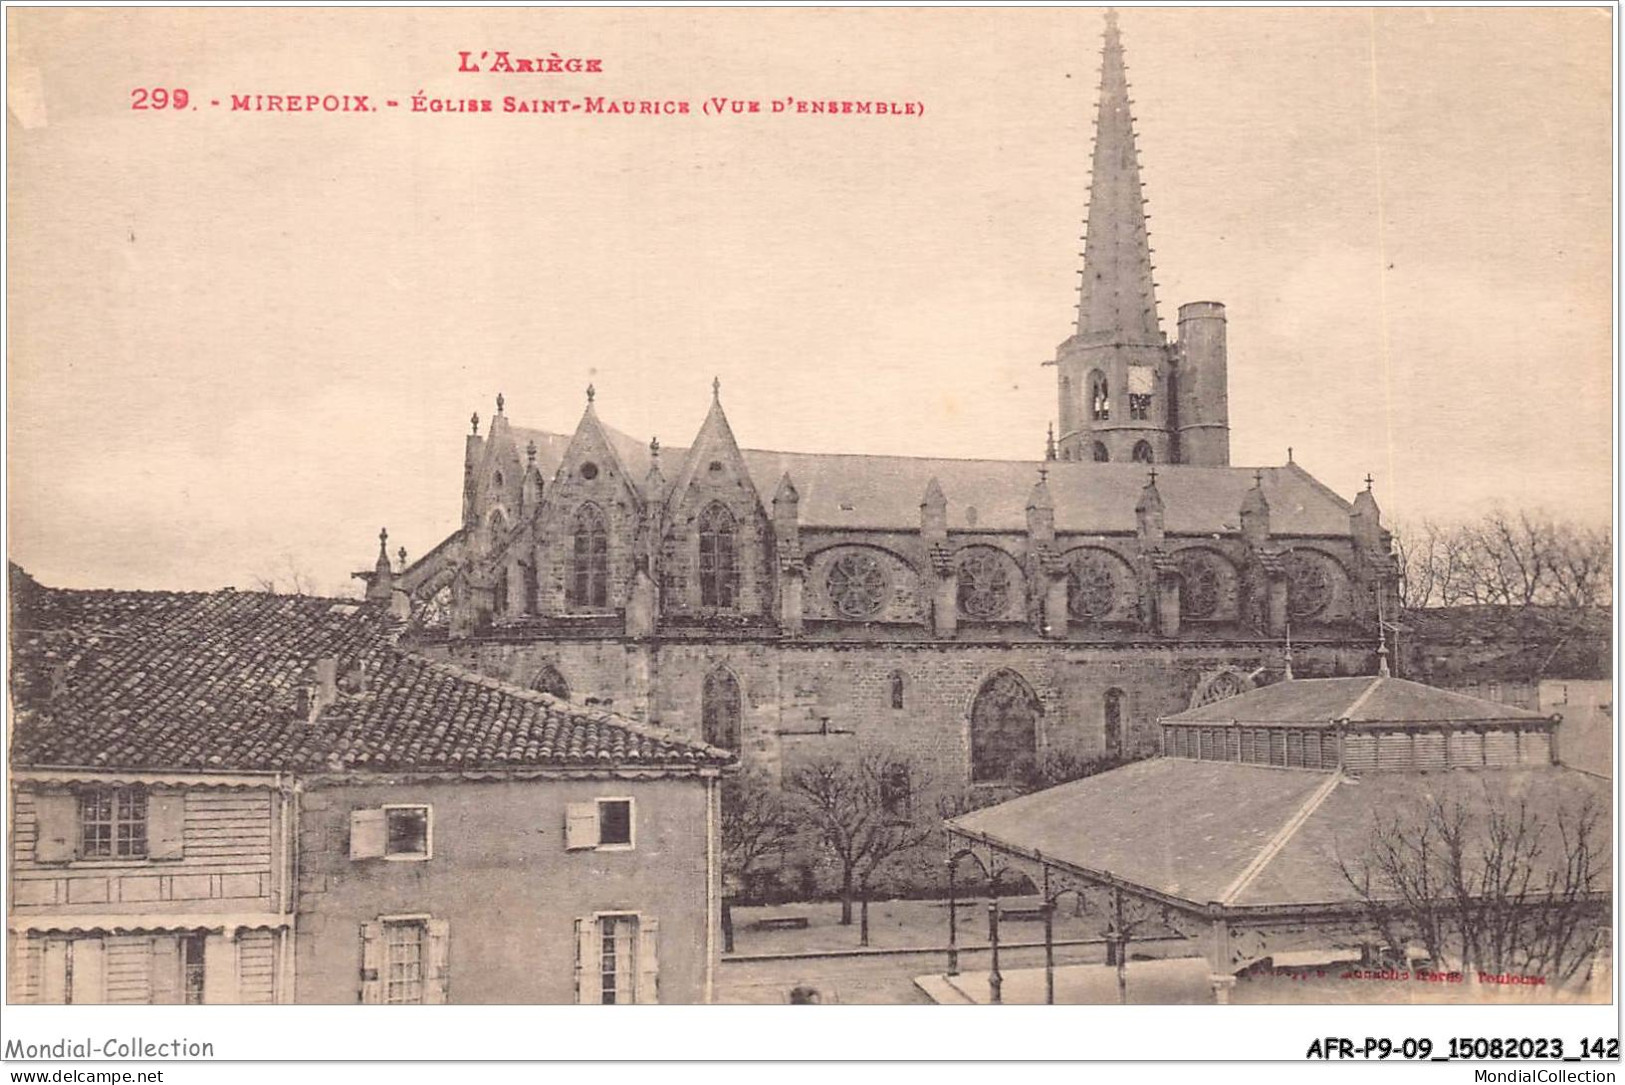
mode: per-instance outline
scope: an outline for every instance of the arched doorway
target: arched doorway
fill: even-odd
[[[971,783],[1019,782],[1029,777],[1036,769],[1038,724],[1042,709],[1039,699],[1025,679],[1014,671],[1002,670],[989,677],[978,692],[970,712]]]
[[[533,691],[546,693],[563,700],[570,700],[570,688],[560,671],[551,664],[544,664],[532,679],[530,687]]]

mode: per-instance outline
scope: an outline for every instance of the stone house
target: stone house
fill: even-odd
[[[18,1002],[160,1003],[531,1002],[702,1002],[710,999],[718,932],[717,783],[732,755],[599,710],[581,708],[407,653],[392,643],[399,624],[383,603],[239,593],[74,592],[41,588],[14,569],[13,691],[16,711],[11,754],[9,997]]]

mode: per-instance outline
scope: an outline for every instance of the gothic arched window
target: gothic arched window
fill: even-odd
[[[1325,609],[1333,593],[1333,576],[1327,560],[1316,554],[1300,551],[1291,551],[1285,557],[1288,614],[1292,617],[1302,619],[1314,617]]]
[[[603,607],[608,605],[608,573],[607,532],[603,513],[597,506],[589,503],[582,506],[575,517],[568,597],[569,604],[576,607]]]
[[[856,549],[842,554],[832,562],[826,580],[826,590],[835,610],[843,617],[854,619],[872,618],[881,611],[886,599],[888,590],[886,573],[879,558],[866,550]]]
[[[1136,443],[1133,449],[1132,458],[1135,463],[1155,463],[1154,452],[1149,442],[1143,440]]]
[[[1093,371],[1089,376],[1091,418],[1096,421],[1107,421],[1111,417],[1109,387],[1106,376],[1098,371]]]
[[[731,609],[737,605],[738,579],[735,518],[721,503],[713,503],[706,508],[699,518],[699,573],[701,606]]]
[[[1104,753],[1109,758],[1119,758],[1122,754],[1122,736],[1123,712],[1125,696],[1122,690],[1114,688],[1108,690],[1104,697]]]
[[[970,723],[971,779],[973,783],[1018,782],[1029,776],[1036,765],[1038,721],[1042,711],[1038,698],[1026,681],[1013,671],[1005,670],[996,673],[984,682],[972,706]]]
[[[570,687],[558,669],[551,664],[544,664],[530,682],[530,690],[549,694],[562,700],[570,700]]]
[[[703,680],[701,704],[703,738],[708,744],[725,749],[737,751],[740,747],[741,697],[737,681],[727,669],[718,667],[707,674]]]
[[[1210,619],[1218,613],[1224,588],[1224,579],[1216,558],[1210,554],[1198,551],[1181,554],[1178,560],[1179,580],[1179,601],[1181,615],[1193,619]]]
[[[1099,550],[1083,550],[1072,555],[1068,563],[1068,610],[1071,617],[1079,621],[1098,621],[1106,619],[1117,606],[1123,564],[1121,560]]]
[[[890,704],[892,709],[901,711],[905,706],[905,680],[902,672],[893,672],[890,676],[889,682],[890,690]]]
[[[1094,462],[1109,462],[1110,458],[1109,452],[1104,443],[1098,441],[1093,443],[1092,453]]]
[[[989,548],[980,547],[967,551],[958,562],[958,607],[968,617],[985,620],[1003,617],[1008,611],[1012,589],[1012,579],[1005,560],[999,553]]]
[[[507,534],[507,523],[505,515],[501,509],[495,509],[489,514],[488,525],[493,542],[499,541]]]

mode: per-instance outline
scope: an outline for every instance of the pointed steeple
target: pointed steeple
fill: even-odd
[[[1079,335],[1092,341],[1158,345],[1165,342],[1158,325],[1147,224],[1124,61],[1124,53],[1115,11],[1107,11],[1102,66],[1077,329]]]

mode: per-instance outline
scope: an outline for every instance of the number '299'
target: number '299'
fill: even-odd
[[[131,93],[132,102],[130,107],[134,110],[161,110],[166,108],[185,109],[189,102],[189,92],[182,88],[169,89],[163,88],[135,88]]]

